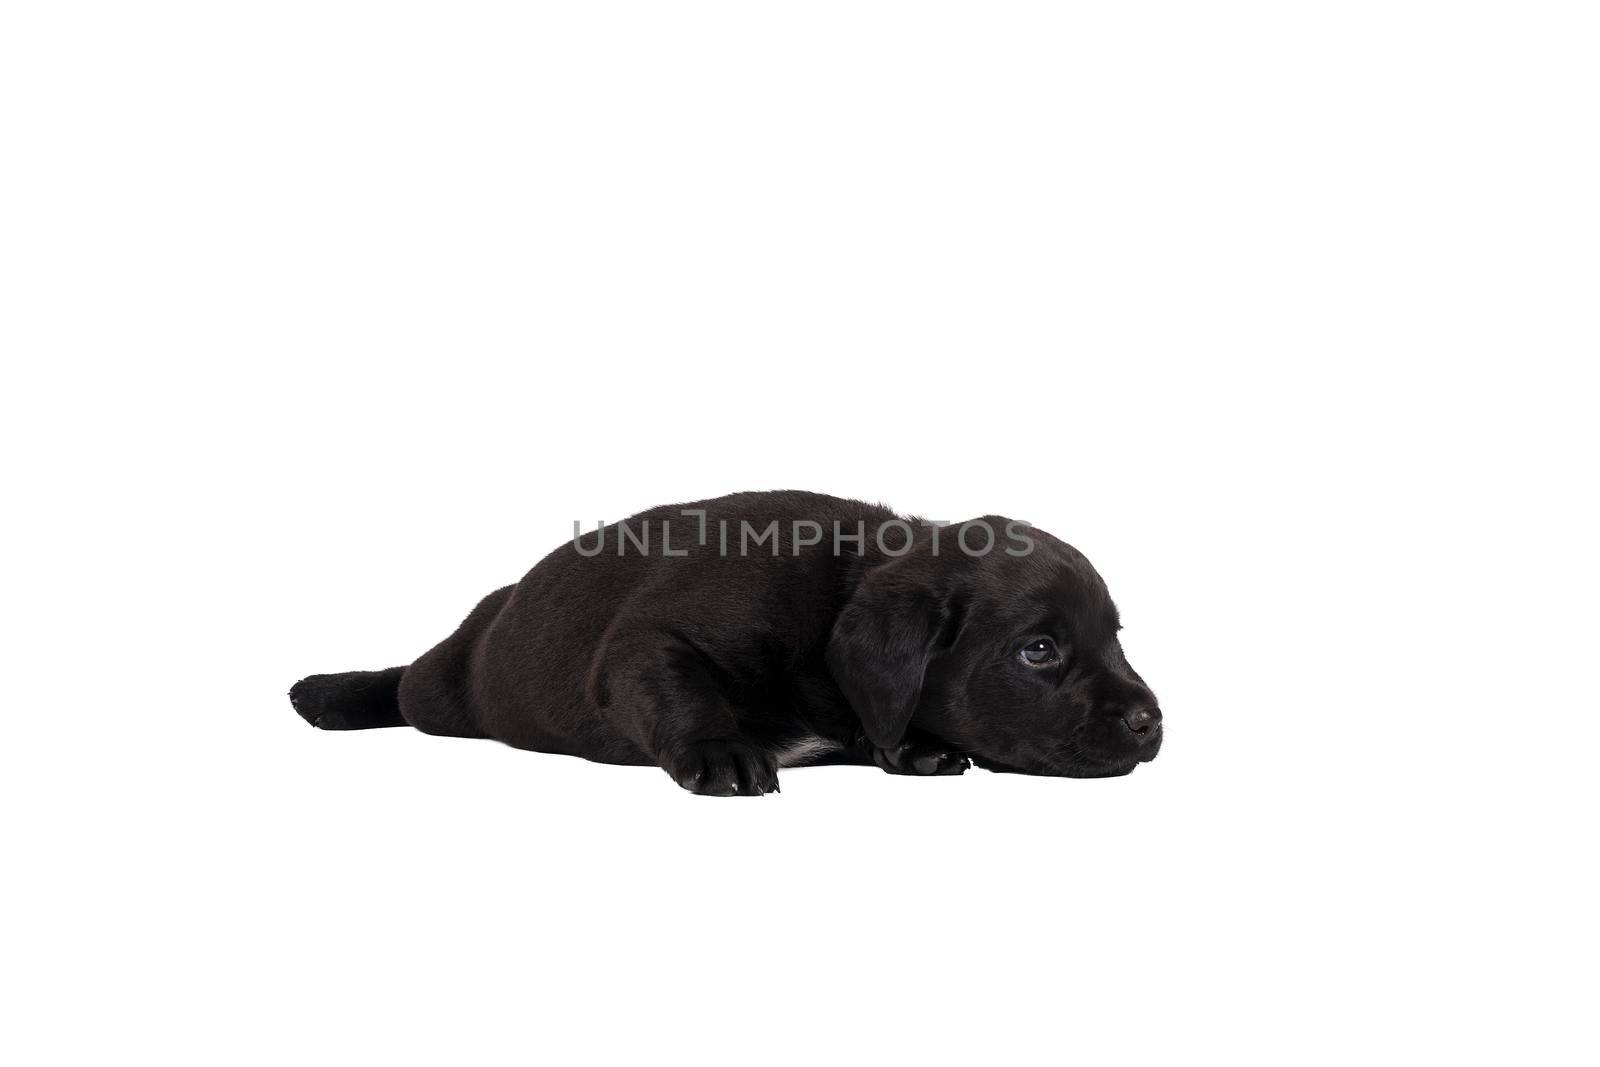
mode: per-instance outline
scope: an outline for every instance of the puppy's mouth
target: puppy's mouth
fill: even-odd
[[[1153,760],[1159,751],[1162,739],[1158,725],[1156,735],[1137,749],[1130,751],[1102,752],[1069,745],[1035,757],[1004,761],[972,753],[970,757],[975,765],[993,772],[1077,778],[1104,778],[1124,776],[1132,772],[1139,764]]]

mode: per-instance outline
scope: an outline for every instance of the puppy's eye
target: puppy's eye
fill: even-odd
[[[1054,665],[1060,661],[1060,654],[1054,642],[1046,637],[1034,641],[1026,645],[1020,650],[1019,655],[1023,662],[1030,666],[1041,667]]]

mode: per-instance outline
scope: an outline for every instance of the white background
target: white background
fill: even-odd
[[[4,1034],[8,1062],[361,1063],[967,1061],[1334,1063],[1595,1062],[1593,361],[1596,354],[1596,34],[1590,5],[1525,3],[703,4],[51,3],[8,2],[0,19],[6,576]],[[295,716],[283,693],[302,674],[407,663],[584,522],[734,490],[785,487],[864,497],[941,519],[999,511],[1035,522],[1086,551],[1121,603],[1128,656],[1161,696],[1170,730],[1161,759],[1122,780],[904,779],[854,767],[787,771],[779,797],[718,801],[684,794],[663,775],[394,730],[322,735]]]

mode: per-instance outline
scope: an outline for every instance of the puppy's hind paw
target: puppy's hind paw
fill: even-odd
[[[732,739],[703,741],[680,747],[662,759],[662,766],[679,785],[695,794],[717,796],[756,795],[779,791],[776,762],[773,756],[742,740]]]
[[[873,748],[872,753],[873,762],[887,773],[922,776],[960,775],[971,765],[968,757],[937,744],[918,741],[906,741],[892,748]]]

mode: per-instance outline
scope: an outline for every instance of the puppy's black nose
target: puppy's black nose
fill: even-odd
[[[1123,719],[1129,730],[1136,736],[1142,739],[1152,736],[1159,727],[1161,722],[1161,713],[1159,709],[1153,706],[1141,706],[1129,710],[1124,714]]]

